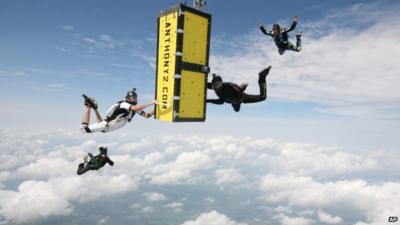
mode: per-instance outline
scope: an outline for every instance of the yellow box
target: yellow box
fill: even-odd
[[[156,89],[155,98],[161,103],[155,109],[155,118],[161,120],[171,122],[205,121],[206,115],[206,92],[209,61],[211,15],[181,4],[169,9],[161,12],[158,19],[157,58],[156,81]]]

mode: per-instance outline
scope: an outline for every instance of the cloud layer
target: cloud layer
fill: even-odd
[[[400,214],[400,185],[397,172],[400,168],[394,161],[400,155],[379,150],[354,153],[338,147],[326,147],[313,144],[281,142],[266,138],[240,138],[229,136],[192,136],[188,135],[170,136],[139,137],[117,132],[98,136],[84,136],[80,133],[59,130],[41,131],[25,131],[1,130],[0,157],[6,161],[0,171],[0,218],[10,223],[18,223],[45,220],[52,216],[70,217],[76,212],[78,205],[86,205],[108,197],[119,196],[114,201],[119,202],[133,194],[136,203],[126,206],[120,205],[122,211],[130,208],[143,216],[161,212],[179,214],[183,224],[201,224],[214,219],[227,224],[290,224],[347,224],[361,222],[368,224],[381,224],[390,216]],[[90,171],[82,176],[75,175],[76,167],[86,151],[95,154],[99,145],[109,146],[111,159],[116,163],[113,167],[108,166],[96,172]],[[51,210],[43,211],[43,205],[52,205]],[[112,214],[107,221],[114,221]],[[21,131],[26,138],[20,139]],[[191,191],[197,194],[192,197]],[[182,187],[185,191],[178,191]]]

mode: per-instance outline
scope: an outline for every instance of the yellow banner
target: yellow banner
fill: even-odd
[[[159,18],[158,43],[158,50],[157,81],[157,87],[156,98],[160,104],[156,108],[156,113],[157,119],[167,121],[173,121],[173,103],[174,89],[175,61],[175,57],[176,49],[178,12],[177,12],[172,12]]]

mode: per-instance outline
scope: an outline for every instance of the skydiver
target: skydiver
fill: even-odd
[[[278,51],[280,55],[284,54],[285,50],[290,50],[294,51],[299,52],[302,50],[301,43],[301,37],[302,33],[297,34],[296,37],[297,40],[295,45],[288,41],[288,32],[294,30],[297,24],[298,19],[297,15],[292,18],[292,25],[288,28],[281,28],[279,24],[273,24],[272,29],[272,31],[266,31],[262,22],[260,22],[259,27],[262,32],[263,33],[268,36],[271,36],[274,40],[275,43],[278,48]]]
[[[267,91],[266,78],[271,68],[270,66],[261,71],[259,74],[258,82],[260,90],[260,95],[251,95],[244,92],[248,85],[249,84],[245,83],[240,86],[234,83],[230,82],[224,82],[220,76],[213,74],[212,82],[207,84],[207,89],[213,89],[219,98],[217,99],[207,99],[207,103],[220,104],[227,103],[231,104],[235,112],[239,112],[240,110],[241,103],[254,103],[264,101],[267,97]]]
[[[137,105],[137,96],[136,89],[131,90],[133,91],[128,91],[124,101],[120,101],[109,108],[106,118],[103,120],[98,110],[98,106],[95,100],[83,94],[85,109],[82,120],[81,131],[86,133],[99,132],[107,132],[115,130],[122,127],[127,123],[131,121],[133,117],[136,113],[146,118],[150,118],[154,114],[154,110],[148,112],[142,111],[147,107],[158,103],[155,99],[149,103],[141,105]],[[90,118],[90,109],[93,109],[96,115],[97,123],[91,124],[89,126]]]
[[[98,170],[103,167],[107,162],[110,166],[114,166],[114,162],[107,156],[107,147],[105,147],[101,146],[100,148],[99,146],[99,154],[95,156],[94,156],[90,153],[87,154],[84,158],[84,162],[78,165],[77,174],[81,175],[85,173],[90,170]]]

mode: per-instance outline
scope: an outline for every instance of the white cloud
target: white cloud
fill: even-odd
[[[182,224],[183,225],[245,225],[245,223],[239,223],[235,221],[223,214],[218,213],[220,212],[214,211],[210,211],[212,212],[203,213],[198,217],[194,220],[187,221]]]
[[[281,221],[281,225],[309,225],[314,223],[314,221],[308,218],[300,217],[289,217],[285,215],[282,215]]]
[[[31,74],[27,71],[25,70],[0,70],[0,77],[3,76],[11,76],[16,77],[27,76]]]
[[[244,180],[244,178],[236,169],[232,168],[228,169],[220,169],[215,172],[216,182],[218,186],[223,187],[227,185],[231,185],[236,184]]]
[[[18,223],[27,222],[47,217],[51,215],[66,215],[71,213],[72,209],[69,202],[61,196],[59,196],[50,184],[40,181],[32,181],[34,180],[25,182],[18,187],[18,192],[4,191],[0,190],[1,197],[0,200],[0,215],[4,217],[6,220]]]
[[[184,210],[181,208],[185,205],[181,202],[173,202],[171,203],[170,203],[164,206],[164,207],[173,209],[174,212],[181,212]]]
[[[373,223],[390,214],[396,214],[396,208],[399,184],[387,181],[396,179],[399,167],[395,160],[398,156],[397,152],[389,153],[383,150],[353,151],[336,147],[326,147],[314,144],[288,143],[271,139],[246,137],[239,138],[226,136],[191,136],[185,135],[175,136],[155,136],[151,145],[146,139],[123,133],[113,133],[97,136],[83,136],[79,131],[73,132],[63,130],[31,131],[21,131],[1,130],[0,159],[18,159],[0,170],[0,187],[7,199],[17,202],[11,207],[19,207],[19,199],[35,193],[11,189],[16,186],[31,182],[30,186],[43,188],[45,192],[50,192],[59,206],[51,215],[41,215],[39,210],[33,212],[31,217],[18,220],[19,215],[10,214],[10,210],[0,211],[0,216],[12,221],[31,221],[52,216],[66,209],[69,215],[77,203],[85,204],[101,197],[130,192],[143,187],[144,195],[138,194],[145,201],[161,201],[167,199],[162,193],[151,192],[153,184],[157,190],[175,185],[179,188],[183,187],[189,192],[175,193],[168,192],[168,203],[163,203],[160,212],[182,212],[183,202],[189,207],[194,202],[205,207],[211,207],[216,200],[210,196],[222,194],[234,199],[239,192],[230,192],[214,186],[228,187],[234,186],[242,193],[263,191],[262,201],[253,194],[254,198],[238,199],[235,205],[245,212],[250,206],[267,214],[275,224],[281,222],[283,217],[274,218],[270,215],[282,213],[288,217],[287,222],[294,218],[304,218],[313,221],[336,221],[337,217],[345,221],[349,220],[349,213],[355,215],[350,220]],[[112,167],[108,166],[98,171],[91,171],[81,177],[75,175],[77,165],[86,151],[96,154],[99,144],[110,146],[110,157],[116,164]],[[199,192],[198,199],[194,200],[189,194],[193,186],[200,189],[204,189],[206,193]],[[148,205],[138,204],[128,207],[140,212]],[[332,217],[318,215],[318,210]],[[344,210],[338,210],[332,206],[342,206]],[[242,222],[252,221],[252,218],[244,218]],[[132,147],[136,141],[141,147]],[[7,203],[1,201],[0,209]],[[33,198],[33,205],[38,200]],[[122,148],[116,147],[126,145]]]
[[[154,212],[154,208],[150,206],[147,206],[142,208],[142,212],[147,213],[153,213]]]
[[[153,168],[150,172],[149,178],[151,179],[151,183],[160,185],[167,184],[177,184],[189,181],[190,183],[192,173],[201,170],[210,168],[213,163],[208,155],[199,151],[195,151],[193,152],[186,152],[182,153],[177,157],[175,162],[164,164],[158,165]]]
[[[344,210],[354,210],[363,214],[368,222],[372,224],[380,224],[384,221],[391,215],[398,215],[400,211],[400,183],[390,182],[386,182],[382,184],[369,184],[362,180],[345,180],[333,182],[319,182],[310,177],[282,176],[277,176],[269,174],[261,178],[260,188],[264,193],[264,200],[273,203],[284,203],[293,206],[308,209],[312,209],[324,207],[329,207],[333,205],[342,205],[343,214],[347,212]],[[339,221],[340,218],[330,217],[331,221]],[[324,220],[328,218],[326,215],[323,215]]]
[[[400,36],[400,30],[391,28],[400,26],[400,18],[395,9],[399,7],[397,3],[392,10],[390,4],[376,3],[374,4],[359,4],[348,10],[333,12],[321,21],[316,22],[300,21],[300,26],[306,29],[303,38],[303,52],[297,53],[288,51],[282,56],[278,55],[272,39],[265,36],[258,30],[235,39],[222,38],[226,45],[233,46],[228,54],[222,51],[213,51],[211,61],[213,71],[221,74],[224,79],[237,82],[250,82],[249,92],[256,92],[257,88],[255,75],[264,67],[272,64],[272,69],[268,79],[269,87],[269,96],[274,100],[294,102],[309,102],[317,104],[316,111],[342,115],[361,116],[371,118],[398,118],[400,95],[396,84],[400,82],[399,74],[400,68],[397,63],[397,59],[400,52],[396,37]],[[374,37],[379,33],[379,41]],[[343,24],[338,21],[351,21]]]
[[[53,91],[51,92],[58,91],[63,91],[66,87],[66,85],[64,84],[60,84],[54,83],[56,84],[50,84],[42,86],[37,87],[35,88],[36,90],[45,91]]]
[[[112,67],[123,68],[132,69],[137,68],[136,66],[128,64],[124,64],[114,63],[110,65],[114,66]]]
[[[81,75],[96,76],[104,76],[108,74],[101,72],[90,71],[86,70],[82,70],[80,71],[73,72],[76,73],[74,74]]]
[[[320,211],[319,209],[318,214],[319,221],[330,224],[335,224],[342,223],[343,221],[343,219],[341,217],[337,216],[333,216],[329,214],[324,212],[321,209]]]
[[[353,225],[369,225],[369,224],[359,221],[358,222]]]
[[[104,46],[109,47],[107,48],[111,48],[113,49],[118,47],[122,47],[126,44],[124,42],[118,41],[111,37],[111,36],[104,34],[103,34],[99,36],[99,39],[104,42],[103,45]]]
[[[147,201],[153,202],[166,200],[167,198],[162,194],[155,192],[147,192],[142,195],[147,199]]]
[[[70,25],[64,25],[63,28],[64,30],[69,31],[73,31],[75,29],[74,26]]]
[[[183,207],[184,204],[181,202],[174,202],[170,203],[166,205],[165,206],[165,207],[170,208],[179,208]]]
[[[17,191],[6,191],[0,190],[2,197],[0,200],[0,215],[10,221],[18,223],[27,222],[56,215],[67,215],[71,213],[73,209],[71,201],[84,202],[91,201],[103,196],[112,195],[118,193],[123,193],[129,191],[133,191],[137,189],[137,185],[133,179],[125,175],[116,176],[112,177],[108,176],[103,177],[94,175],[85,175],[85,177],[79,176],[75,176],[56,178],[50,178],[47,182],[43,181],[29,180],[20,184]]]
[[[16,175],[20,177],[27,177],[35,179],[40,178],[44,179],[59,176],[64,176],[71,175],[75,169],[76,165],[65,159],[61,158],[41,158],[34,162],[33,162],[26,166],[21,167],[16,171]]]
[[[74,36],[75,41],[71,43],[87,49],[90,53],[94,53],[94,51],[99,50],[113,50],[120,49],[126,45],[126,43],[122,41],[117,40],[109,35],[105,34],[101,34],[94,38],[90,37],[81,37],[80,35]]]
[[[2,183],[2,182],[7,181],[10,177],[10,172],[6,171],[0,171],[0,189],[5,187],[4,186]]]
[[[214,203],[215,201],[215,199],[209,196],[203,200],[210,203]]]
[[[97,222],[97,225],[101,225],[107,223],[109,219],[109,217],[105,217],[101,219]]]

